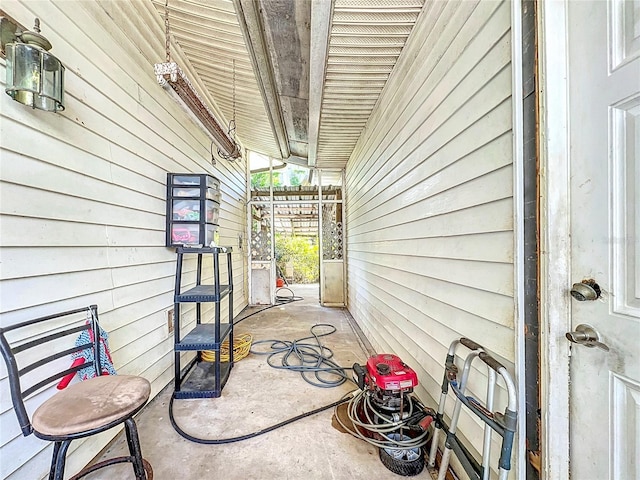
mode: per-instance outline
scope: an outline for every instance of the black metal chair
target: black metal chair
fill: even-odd
[[[38,438],[54,442],[53,457],[48,480],[63,480],[66,454],[71,441],[99,433],[124,423],[130,455],[109,459],[86,468],[71,479],[78,479],[100,468],[118,463],[132,462],[136,480],[152,480],[153,476],[151,466],[142,456],[136,425],[133,416],[147,403],[150,393],[150,383],[142,377],[123,375],[101,375],[104,370],[100,358],[107,352],[100,340],[97,305],[41,317],[0,328],[0,349],[7,366],[12,402],[23,436],[33,434]],[[25,407],[25,400],[38,392],[42,392],[53,383],[88,367],[93,367],[96,373],[94,377],[71,385],[55,393],[38,407],[30,418]],[[69,367],[71,355],[83,355],[89,351],[93,352],[81,366],[75,362]],[[86,331],[89,335],[78,335]]]

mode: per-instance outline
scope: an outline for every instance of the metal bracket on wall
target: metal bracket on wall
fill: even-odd
[[[15,42],[20,34],[28,29],[8,15],[2,10],[0,10],[0,55],[5,59],[5,53],[4,46],[8,43]]]

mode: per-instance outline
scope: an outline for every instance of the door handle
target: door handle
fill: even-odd
[[[610,351],[609,347],[605,344],[601,342],[600,334],[591,326],[586,324],[581,324],[577,326],[575,331],[567,332],[566,337],[570,342],[583,345],[590,348],[599,348],[605,351]]]

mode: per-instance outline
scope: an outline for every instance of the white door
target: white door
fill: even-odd
[[[600,342],[610,350],[572,343],[570,364],[570,474],[574,480],[626,480],[640,479],[640,1],[626,0],[593,1],[573,0],[568,3],[569,55],[569,85],[571,250],[571,274],[573,282],[594,280],[602,291],[598,300],[571,301],[572,323],[575,340],[592,333],[580,325],[589,325],[601,335]]]

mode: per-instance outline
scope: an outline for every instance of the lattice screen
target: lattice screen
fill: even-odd
[[[323,260],[339,260],[343,259],[343,223],[337,220],[336,212],[338,211],[336,207],[341,208],[340,204],[335,204],[331,205],[324,205],[323,210]]]

